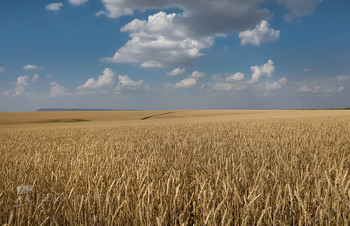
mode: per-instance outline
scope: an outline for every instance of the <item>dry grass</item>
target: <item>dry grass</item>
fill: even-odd
[[[158,119],[138,120],[149,115],[148,112],[139,113],[127,123],[122,123],[117,120],[94,121],[86,116],[78,118],[75,112],[60,118],[82,119],[90,121],[76,122],[31,124],[24,126],[3,126],[0,132],[0,223],[19,225],[47,225],[51,224],[66,225],[192,225],[295,225],[349,225],[350,215],[350,158],[350,111],[315,111],[245,112],[228,111],[216,113],[212,111],[205,113],[185,112],[157,116]],[[32,192],[21,196],[22,200],[15,202],[19,196],[16,189],[19,185],[32,185]],[[27,205],[14,207],[18,203]]]

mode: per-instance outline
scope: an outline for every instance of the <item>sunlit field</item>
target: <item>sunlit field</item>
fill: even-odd
[[[350,111],[328,111],[151,111],[97,112],[56,112],[0,113],[0,224],[13,225],[245,225],[349,225],[350,217],[350,158]]]

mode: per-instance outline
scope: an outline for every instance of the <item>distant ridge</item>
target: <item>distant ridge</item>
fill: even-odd
[[[294,109],[297,110],[350,110],[350,108],[321,108],[319,109]]]
[[[93,109],[77,108],[46,108],[42,108],[35,111],[40,112],[57,111],[141,111],[138,109]]]

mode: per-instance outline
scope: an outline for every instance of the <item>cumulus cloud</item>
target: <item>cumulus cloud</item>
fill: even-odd
[[[175,69],[168,73],[166,74],[169,76],[174,76],[182,74],[185,72],[185,68],[175,68]]]
[[[87,0],[69,0],[69,3],[75,6],[82,5],[86,3],[87,2],[89,1]]]
[[[118,63],[129,63],[138,64],[142,67],[150,67],[154,68],[167,67],[181,67],[192,64],[194,61],[203,55],[202,50],[212,46],[216,37],[226,35],[232,32],[239,32],[245,30],[270,16],[269,10],[261,8],[261,0],[203,0],[199,1],[185,0],[166,0],[162,1],[146,0],[102,0],[106,10],[97,12],[96,16],[106,15],[107,17],[114,18],[127,15],[133,15],[136,11],[143,12],[147,10],[160,10],[174,8],[182,10],[182,12],[177,14],[167,14],[161,11],[153,15],[149,16],[147,20],[143,20],[135,19],[121,29],[122,32],[128,32],[131,38],[125,45],[116,51],[113,57],[104,58],[103,60]]]
[[[149,60],[147,61],[146,61],[140,64],[140,67],[145,68],[158,68],[165,67],[163,66],[165,65],[160,62],[155,60]]]
[[[29,84],[30,78],[29,76],[19,76],[17,79],[16,83],[15,92],[16,95],[20,95],[24,93],[26,88]]]
[[[60,96],[64,96],[69,95],[69,93],[65,88],[65,87],[59,84],[55,81],[56,82],[51,82],[50,85],[50,92],[51,96],[56,97]]]
[[[240,72],[235,73],[226,77],[218,75],[211,76],[214,81],[203,85],[202,88],[206,88],[214,90],[223,91],[236,91],[248,89],[257,89],[262,91],[265,90],[275,90],[280,89],[285,86],[287,82],[287,78],[283,77],[276,81],[267,80],[265,83],[259,81],[261,76],[265,76],[271,78],[275,70],[274,64],[272,60],[268,60],[266,64],[259,66],[252,66],[251,69],[253,73],[252,75],[252,79],[245,79],[245,74]]]
[[[23,65],[23,69],[28,70],[37,70],[41,69],[41,68],[35,65],[28,64],[24,66]]]
[[[212,78],[216,81],[214,82],[209,84],[205,84],[202,88],[209,88],[213,90],[224,91],[235,91],[242,90],[246,89],[247,85],[247,81],[244,81],[245,75],[244,73],[238,72],[223,78],[222,76],[218,75],[212,76]]]
[[[84,84],[78,87],[78,90],[91,92],[96,93],[105,92],[115,90],[113,91],[128,90],[132,90],[143,87],[144,88],[148,88],[147,84],[142,80],[136,81],[132,80],[128,75],[119,75],[117,81],[114,79],[115,75],[111,68],[107,68],[103,70],[103,74],[98,77],[97,79],[91,78],[87,80]],[[114,85],[117,84],[116,86]]]
[[[103,58],[107,61],[119,63],[129,63],[138,64],[142,67],[150,67],[154,68],[167,67],[182,67],[190,64],[204,54],[200,50],[211,47],[214,41],[216,36],[224,36],[236,32],[241,32],[242,44],[248,44],[259,45],[264,42],[276,41],[279,39],[280,31],[270,28],[267,19],[271,17],[271,12],[263,6],[264,0],[203,0],[199,1],[189,0],[164,0],[160,1],[152,0],[102,0],[105,9],[96,13],[96,16],[104,15],[115,19],[127,15],[133,15],[137,12],[144,12],[148,10],[180,9],[180,13],[176,14],[167,14],[163,12],[156,13],[145,20],[135,19],[121,29],[124,32],[128,32],[131,38],[125,45],[116,51],[113,57]],[[294,5],[303,5],[302,1],[311,2],[317,0],[297,0],[298,4],[289,3],[295,0],[276,0],[294,12],[298,12],[303,10],[294,10]],[[254,30],[246,30],[259,24]]]
[[[26,93],[27,89],[30,84],[36,82],[40,76],[37,74],[32,77],[25,75],[24,77],[24,75],[17,77],[16,84],[14,91],[10,90],[6,91],[6,95],[13,95],[18,96]]]
[[[0,67],[0,73],[4,72],[5,70],[5,68],[4,67]]]
[[[213,43],[214,37],[195,37],[190,34],[185,27],[180,24],[173,22],[178,15],[174,13],[172,14],[167,14],[164,12],[159,12],[159,13],[149,16],[147,20],[141,20],[135,19],[128,24],[121,28],[121,32],[129,32],[131,39],[124,46],[117,50],[114,56],[110,58],[104,58],[105,61],[120,63],[138,63],[142,67],[150,67],[157,68],[176,65],[185,65],[203,55],[199,50],[210,47]]]
[[[105,15],[107,13],[105,11],[101,10],[96,13],[95,14],[96,17],[98,17],[102,15]]]
[[[38,80],[39,76],[40,75],[36,74],[32,77],[32,82],[36,82]]]
[[[205,73],[200,72],[196,71],[195,70],[192,74],[191,76],[190,74],[190,77],[195,78],[197,79],[205,76]]]
[[[88,79],[84,84],[78,87],[78,89],[83,90],[91,90],[102,89],[106,87],[112,86],[114,83],[114,73],[111,68],[106,68],[105,70],[104,68],[103,74],[99,76],[97,80],[96,80],[93,78]]]
[[[239,81],[244,80],[245,76],[245,74],[240,72],[233,74],[225,79],[227,81]]]
[[[58,11],[62,8],[60,7],[63,7],[63,3],[54,3],[56,2],[46,5],[45,9],[51,11]]]
[[[180,88],[188,88],[193,86],[197,83],[197,79],[195,78],[186,78],[175,84],[175,87]]]
[[[40,76],[37,74],[32,77],[28,76],[19,76],[16,81],[16,85],[14,91],[14,93],[10,90],[6,92],[8,95],[12,95],[13,94],[17,96],[20,95],[25,94],[28,86],[32,83],[36,82]]]
[[[262,43],[267,42],[271,42],[276,41],[279,39],[280,35],[280,31],[272,29],[269,24],[266,20],[262,20],[260,24],[257,25],[255,29],[251,30],[247,30],[239,33],[239,37],[241,38],[241,44],[243,45],[252,44],[258,46]]]
[[[314,10],[317,5],[318,4],[322,2],[324,0],[277,0],[278,2],[279,3],[285,5],[289,12],[286,14],[285,15],[285,20],[289,21],[293,21],[295,17],[305,16],[311,14]]]
[[[265,75],[269,78],[271,77],[275,70],[275,68],[274,64],[272,60],[267,60],[269,61],[265,64],[260,66],[252,66],[251,69],[252,73],[253,71],[252,77],[252,81],[258,81],[261,76]]]
[[[175,86],[175,87],[180,88],[189,88],[193,86],[197,83],[198,79],[205,76],[205,74],[201,72],[195,71],[190,75],[189,74],[188,78],[181,80],[182,81],[176,83]]]
[[[96,14],[97,16],[105,14],[107,17],[115,19],[121,16],[129,15],[133,15],[134,14],[134,10],[130,8],[127,7],[122,1],[114,0],[102,0],[102,3],[103,1],[105,7],[105,11],[102,10],[100,11]]]
[[[184,17],[179,18],[178,21],[180,24],[185,25],[194,33],[204,35],[211,35],[221,33],[227,33],[233,31],[240,31],[246,29],[264,19],[268,18],[270,14],[269,10],[260,8],[261,0],[223,0],[219,1],[215,0],[203,0],[199,1],[187,0],[165,0],[161,1],[149,0],[102,0],[106,10],[97,13],[100,15],[104,14],[108,17],[116,19],[121,16],[132,15],[137,11],[142,12],[146,10],[155,9],[159,10],[173,8],[182,9]]]
[[[131,79],[128,75],[119,75],[118,77],[119,81],[117,86],[116,89],[118,91],[124,89],[135,89],[137,88],[145,85],[146,86],[143,80],[135,81]]]
[[[343,92],[345,88],[344,86],[339,86],[337,90],[337,92]]]
[[[273,82],[267,82],[265,87],[267,91],[268,90],[275,90],[280,89],[285,86],[287,82],[287,78],[285,77],[282,78],[277,81]]]

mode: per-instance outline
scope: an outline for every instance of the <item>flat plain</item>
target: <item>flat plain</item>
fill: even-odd
[[[349,225],[350,217],[350,110],[249,111],[213,110],[209,111],[122,111],[100,112],[30,112],[0,113],[0,223],[12,225],[190,225]]]

